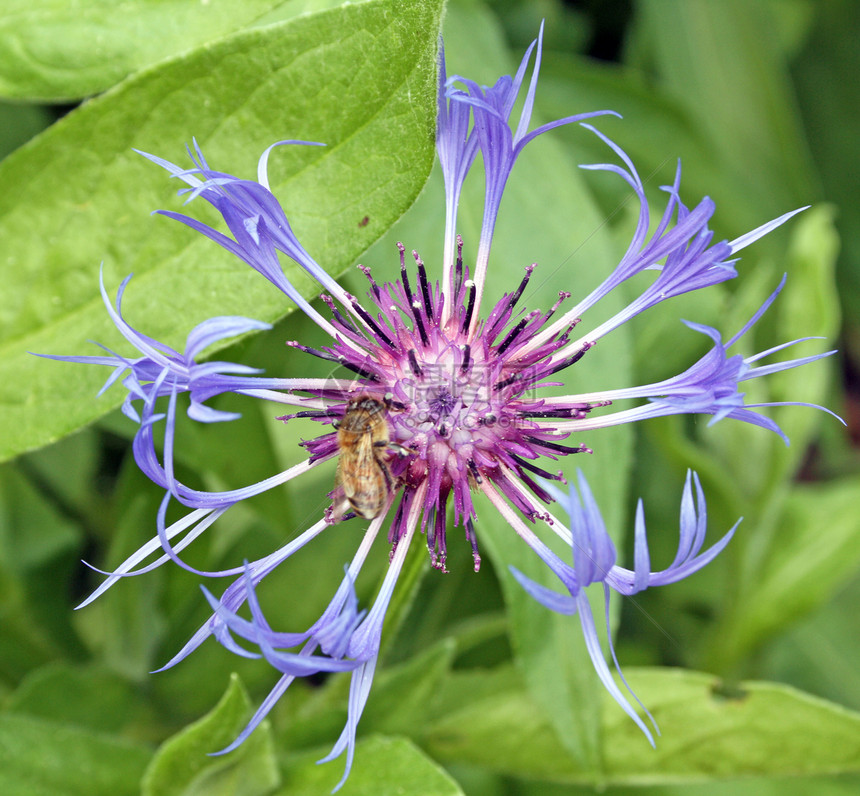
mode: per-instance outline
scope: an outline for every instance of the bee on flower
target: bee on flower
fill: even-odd
[[[267,163],[276,146],[320,144],[301,141],[278,141],[261,154],[256,182],[212,169],[195,142],[190,169],[147,153],[142,155],[188,185],[181,193],[210,202],[222,216],[230,235],[175,211],[158,211],[207,236],[265,277],[328,335],[328,345],[315,349],[292,340],[288,345],[341,368],[341,378],[266,377],[244,364],[196,361],[208,344],[269,326],[246,318],[214,317],[192,329],[181,353],[136,330],[122,315],[123,280],[113,304],[103,283],[100,290],[114,324],[141,356],[54,356],[61,360],[114,367],[106,387],[120,382],[127,393],[122,411],[138,425],[133,452],[140,469],[165,491],[153,538],[113,571],[84,603],[88,604],[124,577],[145,573],[169,560],[199,575],[235,578],[218,599],[205,589],[213,613],[166,666],[177,664],[212,635],[230,651],[249,655],[234,639],[249,641],[281,675],[272,692],[227,752],[242,743],[296,678],[322,672],[351,672],[348,720],[326,761],[347,752],[344,782],[351,768],[358,722],[367,701],[377,661],[385,613],[414,536],[423,533],[432,567],[445,572],[449,532],[461,527],[478,571],[480,524],[473,497],[480,492],[560,581],[560,594],[513,573],[530,595],[554,611],[579,614],[588,650],[604,686],[653,743],[653,735],[610,676],[584,590],[592,582],[626,595],[686,578],[711,561],[728,544],[734,528],[703,553],[707,512],[698,476],[689,474],[683,494],[678,557],[666,571],[650,572],[642,502],[635,517],[635,569],[621,568],[586,480],[580,474],[577,492],[564,493],[552,483],[565,480],[551,468],[561,458],[591,450],[580,441],[586,431],[665,415],[694,413],[744,421],[785,434],[738,390],[741,382],[815,362],[833,351],[767,365],[756,362],[800,340],[745,358],[727,350],[756,323],[781,290],[784,279],[758,312],[725,344],[718,330],[690,322],[688,327],[711,338],[712,349],[684,372],[660,382],[627,388],[542,396],[546,383],[564,382],[601,338],[662,301],[734,278],[738,253],[800,211],[789,212],[732,241],[714,242],[708,224],[716,208],[708,197],[689,209],[681,200],[679,166],[662,216],[654,223],[639,174],[624,151],[587,121],[612,112],[596,111],[566,117],[529,130],[541,60],[542,30],[513,77],[503,76],[490,88],[460,76],[448,77],[441,56],[436,145],[445,181],[446,213],[443,262],[430,270],[418,254],[399,247],[400,276],[380,285],[366,267],[367,294],[361,299],[346,292],[300,244],[267,181]],[[522,308],[523,296],[537,265],[527,265],[520,282],[490,307],[485,299],[493,234],[507,178],[524,147],[553,128],[576,123],[605,143],[613,162],[584,166],[623,178],[639,202],[639,217],[631,242],[616,268],[587,296],[575,299],[567,288],[548,309]],[[239,416],[209,407],[207,401],[223,392],[297,408],[280,419],[311,418],[320,433],[304,442],[306,460],[257,483],[218,493],[193,489],[178,479],[173,464],[178,396],[189,394],[188,418],[199,423],[229,422]],[[235,504],[292,480],[337,457],[339,466],[330,504],[314,524],[270,555],[226,571],[202,572],[186,564],[179,554]],[[364,519],[369,523],[335,595],[312,627],[294,633],[271,630],[256,599],[255,588],[273,570],[333,524]],[[461,188],[480,151],[486,179],[484,215],[474,261],[467,261],[456,227]],[[372,545],[385,527],[391,548],[390,564],[374,604],[360,611],[354,586]],[[585,323],[590,309],[622,283],[648,269],[655,279],[623,309],[594,327]],[[325,316],[312,306],[285,276],[278,255],[289,257],[321,285]],[[553,533],[572,548],[571,564],[554,555],[543,539]],[[184,517],[168,525],[165,518],[171,500],[189,509]],[[509,119],[535,56],[516,126]],[[547,507],[558,501],[567,517],[556,517]],[[163,428],[163,456],[157,452],[156,428]],[[632,408],[614,409],[619,400],[637,402]],[[238,614],[247,603],[250,619]]]
[[[346,500],[355,514],[366,519],[373,519],[379,515],[390,498],[392,487],[392,478],[382,450],[390,446],[385,403],[369,396],[361,396],[352,400],[348,405],[342,419],[336,423],[339,452],[337,479]]]

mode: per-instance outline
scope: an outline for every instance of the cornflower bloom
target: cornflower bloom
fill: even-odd
[[[668,192],[668,205],[655,225],[640,177],[623,150],[584,121],[610,111],[572,115],[529,131],[541,56],[541,36],[529,47],[514,77],[504,76],[489,88],[440,70],[437,147],[446,187],[446,230],[440,281],[435,281],[416,252],[412,269],[400,244],[400,279],[379,285],[365,267],[369,289],[364,303],[344,290],[300,244],[266,179],[271,146],[260,158],[256,182],[211,169],[195,142],[190,169],[141,152],[189,186],[179,192],[210,202],[222,214],[229,236],[179,212],[160,211],[214,240],[269,280],[332,338],[319,351],[291,340],[290,346],[343,367],[344,378],[267,378],[238,363],[195,361],[207,344],[265,325],[243,318],[214,318],[193,329],[182,354],[135,330],[121,314],[122,282],[113,308],[103,285],[102,294],[113,321],[141,356],[70,356],[54,358],[114,367],[106,387],[120,380],[127,392],[123,410],[139,424],[132,449],[138,466],[166,492],[157,515],[155,536],[113,571],[83,604],[89,603],[122,578],[147,572],[169,560],[203,577],[235,577],[219,599],[206,592],[214,613],[164,668],[180,662],[210,636],[238,655],[265,658],[282,676],[229,751],[244,741],[296,678],[320,672],[351,671],[347,723],[326,761],[346,752],[345,780],[352,762],[358,721],[366,704],[379,652],[384,617],[413,536],[424,533],[432,567],[445,571],[448,527],[462,527],[480,568],[473,492],[481,492],[570,590],[570,599],[555,598],[521,578],[532,595],[556,610],[579,610],[591,656],[605,685],[651,739],[647,729],[611,681],[581,603],[581,588],[597,580],[623,593],[683,578],[708,562],[729,539],[698,556],[704,530],[704,503],[699,495],[700,519],[690,519],[690,486],[685,490],[679,559],[665,572],[649,573],[638,519],[635,572],[617,568],[587,487],[581,482],[584,510],[565,497],[572,527],[554,519],[543,506],[560,497],[546,481],[563,480],[543,463],[590,449],[567,441],[572,433],[669,414],[697,413],[738,419],[782,432],[737,390],[741,381],[815,361],[830,352],[756,368],[750,364],[799,340],[749,358],[728,355],[718,331],[690,324],[713,339],[713,349],[682,375],[632,389],[535,398],[537,389],[556,382],[604,336],[643,311],[671,297],[735,278],[736,253],[795,215],[790,212],[733,241],[713,242],[708,225],[715,206],[707,197],[690,210],[680,200],[680,168]],[[569,308],[570,293],[563,290],[549,311],[517,309],[535,266],[527,266],[521,283],[489,309],[483,306],[493,233],[505,183],[522,149],[549,129],[577,122],[603,140],[619,161],[584,167],[615,173],[631,187],[639,203],[638,222],[630,245],[615,270],[585,298]],[[204,423],[231,421],[237,416],[205,405],[215,395],[230,393],[299,408],[279,419],[310,418],[320,425],[320,435],[304,442],[306,460],[259,483],[219,493],[192,489],[177,478],[173,463],[179,394],[190,395],[189,418]],[[180,552],[235,504],[287,482],[337,456],[348,438],[351,457],[331,495],[332,504],[313,526],[267,557],[215,572],[195,569],[181,559]],[[306,630],[286,633],[271,629],[254,595],[261,580],[325,529],[358,516],[371,520],[337,592],[318,620]],[[462,185],[480,150],[486,179],[484,217],[473,269],[466,264],[455,224]],[[578,337],[572,333],[588,310],[623,281],[650,268],[656,277],[640,296],[611,318]],[[391,551],[389,566],[375,602],[367,612],[359,609],[354,586],[373,543],[386,524]],[[300,295],[281,270],[279,253],[292,259],[322,286],[327,319]],[[556,533],[575,549],[573,569],[553,555],[535,530]],[[516,128],[509,121],[534,53],[534,62]],[[605,408],[618,399],[649,399],[633,409],[609,412]],[[165,517],[171,500],[190,509],[184,517],[168,525]],[[163,426],[163,454],[157,452],[155,426]],[[757,321],[776,293],[739,333]],[[237,613],[247,602],[250,619]],[[313,142],[288,141],[279,144],[318,145]]]

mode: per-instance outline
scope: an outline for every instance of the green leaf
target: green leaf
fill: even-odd
[[[545,118],[559,118],[570,113],[571,106],[581,110],[607,108],[619,112],[623,119],[599,119],[599,127],[630,156],[636,166],[655,205],[665,204],[665,195],[657,190],[658,186],[672,180],[679,158],[682,164],[681,196],[690,207],[706,195],[714,198],[717,208],[713,223],[722,234],[734,238],[767,219],[760,217],[760,208],[740,190],[738,185],[714,159],[709,139],[696,117],[685,107],[684,102],[635,68],[576,55],[554,52],[545,56],[536,102]],[[571,146],[581,163],[602,163],[612,156],[610,150],[596,135],[571,137]],[[602,181],[596,178],[593,183],[604,192],[612,191],[611,178],[606,174]]]
[[[791,354],[791,358],[834,349],[840,329],[839,295],[835,281],[835,269],[840,247],[839,236],[835,227],[836,207],[822,203],[803,213],[793,228],[784,267],[788,275],[786,286],[774,308],[776,312],[774,343],[814,336],[822,338],[796,348]],[[838,367],[835,357],[813,365],[776,374],[768,382],[771,401],[799,401],[827,406],[832,400],[830,385],[833,371]],[[839,422],[814,410],[805,410],[795,407],[784,407],[774,416],[790,439],[793,456],[780,456],[781,469],[776,470],[776,477],[790,478],[802,464],[802,458],[823,424],[839,427]]]
[[[53,121],[53,117],[46,107],[19,105],[0,101],[0,158],[4,158],[13,150],[24,143],[45,128]]]
[[[624,672],[628,683],[659,724],[661,733],[655,750],[606,691],[602,697],[603,720],[602,745],[605,766],[600,784],[636,786],[705,781],[748,776],[816,775],[860,771],[860,714],[785,686],[773,683],[745,682],[729,690],[712,675],[677,669],[628,667]],[[435,757],[447,763],[466,763],[517,776],[571,783],[597,784],[594,771],[579,768],[564,752],[545,721],[511,675],[502,671],[455,676],[439,698],[452,706],[447,715],[430,727],[424,745]]]
[[[759,777],[735,780],[688,783],[680,785],[640,786],[635,785],[607,790],[614,796],[808,796],[813,793],[817,796],[855,796],[860,780],[857,776],[847,775],[821,775],[813,778],[803,777],[792,779],[778,775],[767,778]],[[524,791],[521,796],[569,796],[562,785],[557,791],[550,786],[544,786],[544,790]]]
[[[72,582],[82,537],[82,528],[62,500],[55,500],[33,467],[27,471],[13,464],[6,464],[0,470],[0,676],[16,682],[28,671],[64,651],[80,652],[79,645],[71,630],[67,608],[67,594]],[[87,445],[73,444],[65,450],[81,453],[81,468],[87,470],[86,453]]]
[[[855,137],[852,133],[855,110],[860,104],[860,83],[850,78],[860,70],[860,50],[854,45],[860,33],[860,20],[855,3],[850,0],[815,4],[815,24],[804,49],[793,64],[793,75],[798,98],[809,132],[809,142],[823,179],[825,195],[839,207],[839,214],[836,221],[842,243],[842,253],[839,270],[840,294],[847,331],[843,338],[855,361],[858,355],[860,336],[860,270],[853,265],[860,260],[860,207],[855,200],[856,181],[852,178],[857,170],[858,156]]]
[[[0,679],[14,685],[30,670],[43,664],[52,659],[58,652],[51,638],[33,617],[33,607],[25,592],[25,585],[18,576],[4,567],[0,567]]]
[[[77,524],[65,514],[13,466],[8,466],[0,470],[0,563],[20,573],[30,572],[44,566],[56,558],[77,548],[81,531]],[[27,533],[20,533],[23,528]]]
[[[135,691],[130,683],[109,670],[98,666],[78,667],[63,663],[51,663],[32,672],[6,702],[6,711],[44,718],[107,733],[118,733],[130,725],[148,721],[148,709],[141,695]]]
[[[217,314],[240,314],[271,321],[290,311],[283,295],[209,240],[168,219],[147,217],[159,205],[179,209],[164,172],[130,151],[133,146],[184,163],[181,144],[195,136],[213,167],[251,178],[263,148],[286,137],[326,142],[326,147],[286,147],[273,154],[270,180],[304,246],[336,276],[405,211],[423,185],[432,164],[436,93],[436,52],[441,0],[402,4],[389,0],[377,0],[242,33],[153,68],[73,112],[0,165],[0,231],[8,273],[0,303],[0,401],[5,429],[0,458],[46,443],[98,417],[118,403],[119,390],[96,401],[93,397],[107,375],[103,369],[37,359],[26,352],[85,354],[87,339],[122,346],[97,293],[98,262],[104,259],[106,285],[112,294],[122,276],[135,271],[124,309],[129,322],[168,344],[180,346],[191,326]],[[307,296],[317,289],[298,267],[285,264],[287,274]],[[204,219],[213,218],[199,202],[191,210]]]
[[[441,717],[425,729],[422,744],[434,757],[448,764],[466,764],[524,778],[563,781],[594,781],[594,771],[578,765],[564,747],[541,705],[527,690],[521,675],[511,667],[502,666],[492,670],[458,673],[449,677],[437,698]]]
[[[857,532],[857,507],[860,500],[860,479],[853,477],[827,484],[794,484],[787,497],[773,543],[742,597],[714,631],[713,656],[721,665],[738,660],[761,645],[770,637],[828,600],[860,565],[860,536]]]
[[[197,794],[208,796],[232,795],[239,796],[255,796],[270,793],[280,782],[268,722],[264,722],[238,749],[224,756],[209,756],[232,742],[251,717],[250,701],[238,677],[234,675],[227,690],[221,700],[211,712],[164,743],[156,753],[144,776],[141,790],[142,796],[172,796]]]
[[[139,792],[139,780],[152,754],[148,749],[140,745],[43,719],[11,714],[0,715],[0,791],[6,796],[136,796]]]
[[[855,673],[855,663],[860,657],[860,638],[855,631],[857,607],[860,602],[860,572],[858,572],[824,605],[769,642],[755,659],[763,679],[785,682],[824,698],[857,710],[860,706],[860,680]]]
[[[454,640],[449,638],[443,640],[399,666],[384,670],[376,677],[372,695],[363,718],[363,727],[388,734],[403,734],[417,739],[430,714],[435,710],[434,697],[443,687],[445,678],[450,674],[456,648]]]
[[[434,761],[407,739],[374,736],[357,744],[354,763],[350,775],[340,793],[344,796],[462,796],[463,792],[454,780]],[[324,765],[317,765],[316,761],[327,753],[327,749],[292,758],[287,762],[283,786],[272,796],[328,796],[341,775],[340,759]]]
[[[63,0],[6,0],[0,24],[0,96],[21,99],[49,101],[71,101],[104,91],[131,73],[174,54],[188,51],[245,27],[262,24],[274,10],[280,19],[334,4],[324,2],[269,0],[244,0],[240,3],[223,0],[211,0],[205,3],[190,3],[185,0],[92,0],[80,5],[71,5]]]
[[[754,197],[766,218],[773,217],[802,202],[807,202],[819,196],[819,189],[792,94],[783,41],[773,4],[729,0],[716,4],[703,0],[644,0],[639,5],[641,35],[665,88],[682,100],[709,139],[712,154],[738,185],[745,185],[748,198]]]
[[[860,714],[783,685],[763,682],[745,682],[731,689],[724,689],[720,681],[711,675],[677,669],[627,669],[625,675],[632,689],[653,714],[662,732],[654,751],[609,696],[605,700],[605,751],[608,780],[613,783],[654,784],[661,782],[698,781],[744,776],[801,775],[860,771]]]

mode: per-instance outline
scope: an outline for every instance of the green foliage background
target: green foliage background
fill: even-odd
[[[317,767],[345,720],[347,680],[296,684],[250,741],[228,757],[206,757],[232,739],[276,678],[266,664],[237,658],[210,642],[177,667],[152,676],[208,615],[196,579],[173,568],[126,580],[81,612],[72,610],[100,580],[79,559],[110,569],[153,534],[158,492],[135,468],[128,445],[134,428],[118,413],[119,391],[94,398],[105,372],[35,358],[26,352],[93,354],[92,339],[125,352],[96,292],[100,262],[110,292],[133,270],[124,310],[133,325],[178,347],[194,324],[215,314],[243,314],[277,323],[274,331],[239,341],[220,355],[279,375],[327,373],[283,346],[284,339],[320,342],[317,329],[291,312],[279,293],[215,246],[151,210],[180,208],[171,182],[130,150],[134,146],[180,163],[193,136],[216,168],[251,177],[264,147],[285,137],[324,141],[326,148],[282,148],[271,159],[272,185],[305,247],[356,293],[364,290],[351,267],[359,258],[384,280],[396,271],[396,239],[438,263],[444,219],[440,174],[432,166],[436,42],[441,25],[450,69],[487,83],[512,70],[544,17],[547,27],[537,113],[544,119],[608,107],[624,115],[598,123],[634,160],[656,205],[679,157],[683,160],[682,195],[690,206],[707,193],[717,202],[716,236],[730,239],[798,205],[813,207],[743,254],[738,281],[662,305],[611,337],[577,366],[572,383],[597,389],[666,378],[702,354],[702,341],[678,323],[684,317],[734,333],[787,271],[788,285],[747,351],[803,336],[822,335],[842,349],[839,357],[754,385],[754,399],[822,402],[847,417],[848,431],[823,415],[790,406],[773,411],[793,445],[753,427],[673,418],[589,435],[595,454],[582,463],[621,551],[628,548],[635,498],[644,497],[654,564],[664,567],[675,551],[679,497],[686,467],[703,476],[713,539],[743,515],[738,534],[720,560],[686,582],[613,605],[613,630],[624,673],[663,731],[655,752],[595,680],[576,619],[551,615],[520,593],[506,567],[541,575],[509,529],[485,507],[478,526],[485,567],[475,576],[467,548],[452,537],[448,576],[430,572],[417,544],[386,622],[385,655],[361,726],[355,768],[342,793],[525,796],[605,791],[614,794],[855,793],[860,780],[860,640],[856,619],[860,562],[857,383],[860,366],[860,216],[856,199],[859,9],[851,0],[651,0],[562,3],[374,0],[345,6],[319,0],[89,2],[75,11],[59,0],[7,0],[0,16],[0,260],[0,706],[0,792],[7,794],[323,794],[340,779],[340,763]],[[527,149],[506,191],[492,263],[491,288],[501,295],[536,261],[530,305],[543,308],[559,289],[588,290],[611,270],[634,226],[634,210],[621,182],[576,166],[610,159],[602,143],[582,129],[565,127]],[[244,418],[223,428],[182,427],[179,463],[184,479],[214,490],[251,483],[298,461],[297,443],[313,427],[277,423],[271,410],[224,400]],[[232,511],[190,553],[190,562],[211,570],[268,553],[318,518],[334,473],[327,469]],[[273,626],[293,631],[314,621],[334,590],[358,537],[346,528],[323,537],[269,579],[261,595]],[[467,185],[461,229],[468,245],[477,239],[483,187]],[[381,548],[358,583],[361,601],[370,601],[388,558]],[[316,294],[308,279],[289,272],[308,297]]]

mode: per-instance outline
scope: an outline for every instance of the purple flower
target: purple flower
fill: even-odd
[[[730,538],[699,555],[704,533],[704,501],[696,478],[699,514],[695,513],[689,477],[682,504],[681,543],[676,561],[664,572],[650,573],[640,505],[636,523],[636,563],[633,572],[615,566],[615,553],[584,480],[580,476],[582,503],[555,490],[546,480],[564,480],[545,468],[562,457],[591,450],[568,441],[571,433],[668,414],[696,412],[751,422],[781,433],[773,422],[750,410],[737,388],[741,381],[813,362],[830,352],[754,369],[752,362],[785,346],[749,358],[728,357],[725,350],[755,323],[776,294],[725,347],[715,329],[687,324],[711,337],[715,348],[687,371],[655,385],[576,395],[540,397],[540,388],[557,383],[606,334],[662,300],[735,277],[735,253],[793,216],[790,212],[734,241],[713,242],[708,224],[715,207],[706,197],[690,211],[680,200],[680,167],[668,191],[667,209],[654,224],[639,175],[622,149],[592,128],[621,162],[586,167],[612,172],[627,182],[639,200],[639,220],[628,249],[606,281],[571,308],[567,289],[548,310],[522,310],[518,306],[535,266],[526,267],[522,282],[493,306],[483,306],[492,237],[504,187],[520,151],[546,131],[605,112],[569,116],[528,132],[542,51],[540,37],[528,50],[515,77],[502,77],[491,89],[440,70],[437,146],[446,184],[445,256],[437,282],[414,251],[411,266],[400,244],[400,279],[379,285],[366,267],[367,299],[350,296],[300,245],[265,177],[271,146],[261,156],[256,182],[212,170],[195,142],[190,170],[151,155],[145,156],[188,184],[188,199],[205,198],[222,214],[230,235],[175,212],[160,211],[207,236],[266,277],[329,335],[328,344],[317,350],[291,340],[291,346],[343,368],[343,378],[266,378],[246,366],[222,362],[196,363],[197,355],[211,342],[266,326],[246,319],[215,318],[193,329],[183,355],[133,329],[121,316],[122,282],[114,309],[101,287],[111,318],[141,356],[54,357],[114,367],[107,387],[121,379],[127,393],[123,410],[139,424],[133,452],[139,467],[165,491],[153,538],[112,572],[84,605],[122,578],[147,572],[169,560],[201,576],[234,578],[218,599],[205,592],[214,612],[166,666],[182,661],[210,635],[237,655],[265,658],[282,676],[232,749],[256,727],[295,678],[318,672],[351,671],[348,721],[327,760],[347,752],[345,779],[351,766],[357,726],[372,684],[385,613],[409,546],[418,531],[424,534],[432,566],[445,572],[448,530],[461,526],[480,568],[473,493],[482,492],[566,586],[570,596],[555,595],[517,575],[530,594],[555,610],[579,613],[596,671],[625,710],[651,735],[609,676],[581,590],[595,580],[624,594],[675,581],[705,565]],[[197,491],[178,481],[173,464],[179,395],[190,394],[189,418],[196,422],[230,421],[238,417],[207,406],[205,401],[226,392],[297,407],[297,411],[278,419],[309,418],[319,424],[319,435],[304,442],[306,460],[258,483],[226,491]],[[267,557],[215,572],[196,570],[178,554],[236,503],[288,481],[340,455],[341,480],[330,493],[332,504],[313,526]],[[254,588],[278,566],[330,526],[358,517],[371,520],[333,600],[311,628],[288,633],[272,630],[258,606]],[[487,180],[483,225],[473,268],[464,262],[455,221],[462,184],[480,150]],[[653,282],[621,312],[576,338],[572,334],[589,308],[624,281],[648,269],[656,272]],[[369,550],[384,527],[393,550],[383,587],[367,612],[359,610],[354,588]],[[281,269],[279,255],[292,259],[320,284],[330,318],[324,318],[298,292]],[[573,566],[553,556],[539,534],[555,533],[573,546]],[[534,51],[535,63],[516,129],[508,122]],[[563,501],[571,518],[570,528],[551,517],[544,506],[554,500]],[[184,517],[167,526],[166,509],[173,499],[190,509]],[[619,399],[647,401],[631,409],[607,413],[604,408]],[[163,428],[163,454],[156,447],[157,428]],[[251,618],[238,614],[247,602]]]
[[[569,527],[557,521],[559,534],[567,537],[572,549],[572,566],[567,564],[546,548],[540,550],[539,555],[561,581],[569,594],[562,595],[537,583],[511,566],[512,573],[529,595],[546,607],[561,614],[572,615],[578,613],[588,651],[600,680],[612,696],[654,745],[654,736],[614,681],[602,651],[589,601],[585,589],[594,582],[602,584],[604,592],[605,617],[610,654],[624,685],[647,715],[658,734],[656,722],[632,691],[621,673],[613,645],[609,620],[609,603],[610,589],[626,596],[638,593],[651,586],[661,586],[679,581],[698,571],[715,558],[729,542],[740,520],[715,544],[700,554],[707,528],[706,504],[698,475],[688,470],[681,503],[679,544],[675,559],[667,569],[656,572],[650,571],[650,560],[646,536],[643,504],[640,498],[637,505],[634,534],[634,570],[629,570],[616,565],[616,550],[606,530],[602,516],[583,474],[578,470],[579,496],[572,485],[566,494],[550,483],[546,488],[569,516]],[[691,475],[697,495],[694,503]]]

